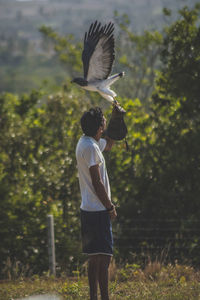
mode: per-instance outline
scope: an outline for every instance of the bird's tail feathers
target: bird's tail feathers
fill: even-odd
[[[118,73],[113,75],[109,77],[108,76],[107,82],[107,86],[110,86],[111,85],[120,78],[124,76],[125,74],[125,72],[120,72],[122,73]]]
[[[120,73],[119,74],[120,77],[124,77],[125,76],[125,72],[124,71]]]

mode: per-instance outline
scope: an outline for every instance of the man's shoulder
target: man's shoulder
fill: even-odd
[[[86,136],[82,136],[79,140],[77,144],[76,151],[76,152],[80,152],[84,153],[82,152],[87,151],[90,149],[98,147],[97,146],[95,142],[94,142],[92,138]]]
[[[93,139],[87,136],[84,136],[80,137],[80,138],[78,142],[78,146],[79,145],[82,147],[89,147],[94,146],[95,143],[94,143]]]
[[[98,141],[97,142],[94,138],[86,136],[82,136],[80,139],[80,147],[87,150],[88,149],[94,149],[99,152],[100,150],[101,152],[105,149],[106,143],[107,143],[105,139],[102,138]]]

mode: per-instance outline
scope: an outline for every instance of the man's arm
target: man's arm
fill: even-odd
[[[115,141],[107,136],[105,136],[104,139],[105,139],[107,143],[106,144],[106,148],[105,146],[104,151],[110,151],[112,148],[115,142]]]
[[[110,214],[111,218],[115,218],[117,216],[115,208],[112,203],[108,196],[103,183],[101,179],[100,171],[99,169],[99,165],[97,164],[98,165],[91,166],[89,169],[93,185],[96,193],[98,197],[106,209],[110,209],[113,205],[113,210],[111,210]]]

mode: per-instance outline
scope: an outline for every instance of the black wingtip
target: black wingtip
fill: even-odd
[[[111,21],[108,23],[104,25],[103,25],[97,20],[94,21],[96,22],[92,22],[87,33],[87,37],[92,35],[94,33],[103,33],[107,35],[111,35],[114,30],[114,23]]]

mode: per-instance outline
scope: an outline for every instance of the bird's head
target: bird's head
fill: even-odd
[[[76,78],[74,78],[71,82],[71,83],[75,83],[81,86],[87,86],[88,83],[87,80],[83,79],[85,78],[78,77]]]

